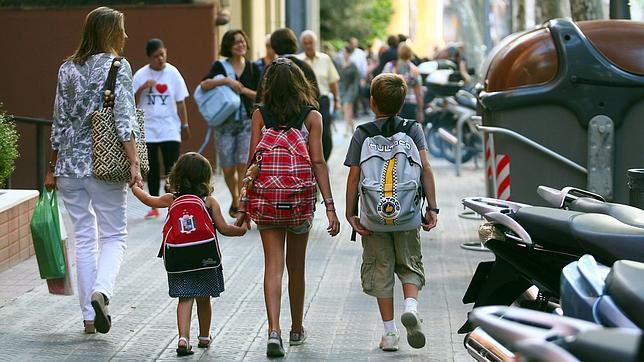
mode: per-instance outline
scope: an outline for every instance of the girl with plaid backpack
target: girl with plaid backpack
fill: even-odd
[[[168,255],[171,250],[172,227],[180,229],[179,234],[191,235],[203,232],[203,222],[213,223],[214,228],[206,224],[206,229],[211,230],[215,243],[200,243],[215,248],[218,254],[215,230],[226,236],[242,236],[247,232],[245,228],[227,224],[222,214],[219,203],[211,196],[213,189],[211,182],[212,170],[209,161],[198,153],[190,152],[181,156],[172,168],[169,178],[170,188],[173,192],[158,196],[152,196],[136,185],[132,187],[133,193],[140,201],[148,206],[158,208],[170,207],[164,228],[164,238],[160,254],[163,254],[168,273],[169,295],[179,299],[177,310],[177,320],[179,336],[176,352],[180,356],[193,354],[190,338],[190,328],[193,303],[196,299],[199,325],[198,348],[208,348],[212,340],[210,333],[211,317],[212,312],[210,297],[218,297],[224,290],[223,270],[220,256],[212,268],[208,263],[195,267],[194,260],[186,260],[186,254],[177,256],[179,264],[190,264],[177,267],[177,262],[171,262]],[[188,204],[196,202],[200,205],[196,208],[190,206],[184,207],[182,217],[173,219],[179,204]],[[192,259],[196,258],[203,262],[202,258],[211,259],[212,251],[201,248],[201,254],[189,255]],[[188,249],[184,246],[174,249]]]
[[[322,148],[322,116],[315,109],[318,105],[312,87],[307,81],[301,69],[288,58],[278,58],[266,69],[262,84],[261,105],[252,116],[249,169],[236,224],[241,225],[252,219],[258,226],[264,250],[265,259],[264,292],[268,318],[268,329],[267,356],[272,357],[284,356],[279,320],[283,270],[287,254],[286,266],[289,276],[289,295],[291,314],[290,346],[303,343],[307,335],[302,324],[304,303],[306,247],[315,207],[316,193],[316,183],[324,199],[329,234],[334,237],[339,231],[339,224],[332,197],[327,166],[324,160]]]

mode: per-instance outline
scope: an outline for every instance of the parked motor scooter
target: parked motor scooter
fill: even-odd
[[[463,199],[463,204],[485,218],[489,222],[479,228],[479,235],[485,246],[495,254],[495,261],[480,263],[463,298],[464,303],[475,303],[474,307],[489,305],[509,305],[517,300],[529,287],[536,285],[539,291],[535,299],[524,302],[523,306],[541,310],[551,310],[557,306],[560,290],[560,277],[562,269],[570,263],[577,260],[584,254],[590,254],[606,265],[611,265],[617,260],[624,259],[644,262],[644,228],[629,225],[608,214],[589,213],[528,205],[515,202],[479,197]],[[471,331],[471,326],[467,323],[459,329],[459,334]],[[639,214],[644,211],[635,208]]]
[[[575,362],[584,361],[593,362],[613,361],[634,362],[644,360],[644,351],[642,331],[638,330],[618,328],[606,328],[590,322],[558,315],[520,308],[501,306],[488,306],[475,309],[469,314],[469,321],[477,328],[466,336],[464,343],[467,350],[477,361],[507,361]]]
[[[578,260],[564,267],[561,276],[561,307],[564,315],[589,321],[607,327],[614,327],[640,329],[644,329],[644,314],[642,310],[644,302],[644,263],[622,260],[616,261],[611,268],[598,263],[591,255],[584,255]]]
[[[423,82],[425,90],[425,101],[426,105],[425,112],[426,138],[429,152],[435,157],[442,157],[455,164],[456,159],[456,145],[458,141],[458,129],[460,125],[462,146],[461,162],[465,163],[482,152],[482,137],[476,126],[478,122],[475,117],[476,113],[476,97],[472,89],[468,89],[458,76],[455,63],[444,59],[441,63],[432,61],[420,64],[419,69],[423,77]]]

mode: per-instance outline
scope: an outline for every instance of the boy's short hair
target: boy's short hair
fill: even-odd
[[[407,86],[405,80],[401,75],[390,73],[382,73],[374,78],[372,81],[370,91],[378,110],[384,115],[395,115],[399,112],[403,105],[407,91]]]

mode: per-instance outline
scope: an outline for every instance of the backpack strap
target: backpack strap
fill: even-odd
[[[414,125],[416,121],[402,118],[397,116],[393,116],[385,120],[385,121],[380,129],[374,122],[366,123],[358,126],[357,128],[362,130],[366,135],[367,138],[376,136],[377,135],[381,135],[385,137],[389,137],[397,133],[401,132],[409,134],[411,129]]]

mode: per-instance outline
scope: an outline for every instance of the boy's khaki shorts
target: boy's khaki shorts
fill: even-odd
[[[420,241],[420,228],[412,230],[399,232],[373,232],[372,236],[362,236],[363,254],[363,262],[361,268],[361,278],[363,290],[366,294],[379,298],[393,298],[394,278],[394,272],[403,284],[412,284],[417,286],[420,291],[425,284],[425,280]]]

